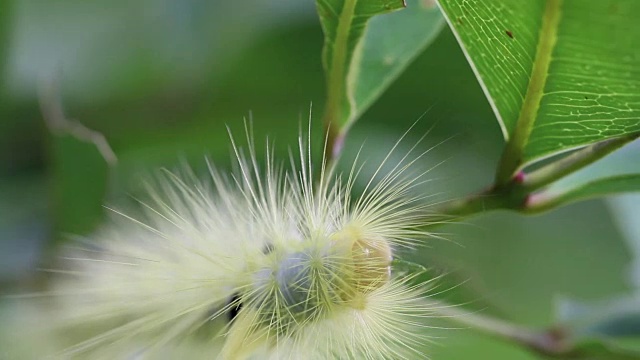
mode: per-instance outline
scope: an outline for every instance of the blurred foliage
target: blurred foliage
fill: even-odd
[[[29,0],[13,4],[12,11],[5,11],[9,1],[0,2],[0,40],[0,64],[4,63],[0,131],[0,285],[23,286],[33,279],[40,249],[51,241],[89,233],[99,225],[104,213],[96,199],[106,196],[107,204],[119,204],[141,193],[141,180],[159,166],[174,168],[184,161],[203,171],[205,154],[221,167],[230,165],[228,126],[235,137],[244,137],[243,118],[251,116],[258,150],[268,138],[276,141],[276,156],[286,160],[288,146],[294,146],[301,123],[304,128],[310,109],[317,154],[321,151],[322,135],[319,107],[326,101],[321,56],[323,36],[313,2],[253,0],[249,3],[164,0],[114,3]],[[545,327],[557,320],[552,301],[560,294],[587,301],[609,298],[630,290],[622,276],[634,254],[625,243],[617,217],[601,200],[594,200],[561,208],[535,218],[497,211],[436,230],[445,240],[435,240],[405,257],[447,274],[441,287],[459,286],[448,298],[480,311],[534,327]],[[422,189],[434,194],[433,202],[460,197],[491,183],[503,146],[499,127],[482,91],[451,31],[447,27],[364,114],[349,134],[344,152],[345,167],[361,146],[368,165],[377,163],[417,118],[422,117],[401,146],[408,148],[429,131],[417,151],[433,148],[422,165],[433,180]],[[46,132],[38,107],[36,85],[39,76],[60,75],[66,114],[107,136],[120,162],[110,178],[97,153],[73,139]],[[537,358],[526,350],[463,329],[433,330],[439,338],[431,350],[434,360],[477,358],[520,360]],[[638,152],[634,152],[620,162],[623,169]]]
[[[52,209],[52,220],[55,232],[64,236],[71,234],[85,234],[95,229],[101,219],[102,211],[102,202],[105,197],[110,176],[108,166],[101,154],[93,143],[83,142],[69,134],[53,134],[51,141],[51,151],[50,167],[52,175],[52,204],[63,204]],[[91,181],[87,181],[87,174],[90,174]]]

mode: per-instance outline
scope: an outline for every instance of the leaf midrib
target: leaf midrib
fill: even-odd
[[[563,0],[547,0],[545,5],[535,58],[533,63],[531,76],[516,125],[512,136],[506,146],[496,173],[496,185],[503,185],[509,182],[515,173],[524,165],[522,161],[524,150],[536,119],[546,84],[553,51],[557,42],[558,27],[561,19],[561,9]]]

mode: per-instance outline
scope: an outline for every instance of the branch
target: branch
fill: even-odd
[[[568,333],[558,328],[554,328],[539,330],[533,329],[515,324],[499,319],[479,314],[476,312],[470,312],[451,305],[435,302],[434,311],[437,315],[443,316],[449,320],[463,325],[492,337],[514,343],[542,355],[550,357],[563,358],[576,355],[576,351],[568,338]]]
[[[549,194],[546,187],[556,181],[593,163],[630,142],[640,138],[640,132],[606,140],[596,143],[576,151],[571,154],[538,169],[528,173],[520,171],[507,182],[501,185],[497,183],[486,190],[463,198],[445,202],[434,210],[436,214],[446,220],[457,219],[488,211],[502,209],[532,214],[547,211],[562,204],[565,197]],[[441,222],[436,222],[435,226]]]

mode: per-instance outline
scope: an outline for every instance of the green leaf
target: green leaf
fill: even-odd
[[[317,7],[325,37],[323,60],[327,84],[327,101],[325,109],[325,122],[343,134],[347,131],[349,126],[372,104],[391,83],[430,42],[436,37],[444,22],[436,5],[430,1],[412,0],[408,1],[398,0],[316,0]],[[385,14],[406,7],[404,10],[391,14]]]
[[[640,68],[636,65],[640,60],[640,28],[637,24],[637,15],[640,11],[640,1],[634,0],[440,0],[441,7],[475,71],[500,123],[507,145],[498,174],[498,181],[505,182],[522,166],[550,155],[606,139],[640,131]]]

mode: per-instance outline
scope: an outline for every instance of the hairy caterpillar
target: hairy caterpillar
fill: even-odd
[[[379,176],[387,157],[365,184],[360,197],[351,197],[361,169],[356,164],[346,175],[337,175],[323,163],[318,177],[314,175],[308,139],[299,138],[299,159],[292,156],[290,172],[274,161],[273,151],[268,148],[264,170],[260,165],[247,129],[249,146],[246,153],[233,142],[238,171],[227,175],[209,164],[209,178],[201,181],[187,171],[183,174],[167,172],[148,190],[151,201],[142,203],[143,213],[135,216],[115,209],[116,219],[65,257],[70,267],[54,280],[46,323],[69,332],[57,356],[94,359],[173,358],[172,351],[214,323],[220,326],[216,334],[204,333],[205,340],[190,357],[229,359],[396,359],[421,357],[430,308],[424,300],[424,287],[409,284],[409,278],[394,273],[391,262],[397,251],[411,247],[430,235],[422,230],[428,205],[411,191],[424,174],[411,177],[408,169],[422,154],[411,160],[408,153],[385,175]]]

